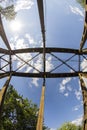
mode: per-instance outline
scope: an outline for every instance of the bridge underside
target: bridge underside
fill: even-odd
[[[87,88],[82,77],[86,77],[87,79],[87,73],[86,68],[87,66],[83,67],[82,65],[82,61],[83,62],[87,63],[87,48],[83,48],[87,39],[87,0],[86,0],[85,7],[85,17],[84,28],[80,45],[80,48],[78,49],[64,48],[53,48],[46,47],[46,42],[45,44],[46,39],[45,34],[44,13],[43,0],[37,0],[37,3],[40,21],[41,26],[43,43],[43,47],[41,48],[28,48],[13,50],[11,48],[5,33],[1,17],[1,14],[0,17],[0,35],[7,49],[1,48],[0,49],[0,79],[4,78],[5,77],[9,77],[4,85],[0,91],[0,115],[2,110],[5,96],[10,81],[12,76],[24,77],[43,78],[42,92],[40,106],[39,114],[38,115],[37,130],[42,130],[42,126],[44,113],[44,104],[45,84],[45,80],[46,78],[50,78],[73,77],[78,76],[80,80],[83,98],[84,115],[83,122],[83,130],[87,130]],[[50,70],[48,67],[48,63],[52,64],[51,65]],[[23,54],[25,54],[25,58],[24,59]],[[42,67],[38,68],[38,66],[39,65]]]

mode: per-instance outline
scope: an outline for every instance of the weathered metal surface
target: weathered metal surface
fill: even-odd
[[[8,40],[5,33],[4,28],[2,23],[1,14],[0,15],[0,35],[2,38],[5,44],[10,51],[11,49],[11,48],[9,44]]]
[[[81,41],[80,46],[80,50],[82,50],[84,46],[87,39],[87,0],[85,2],[85,19],[83,32]]]
[[[83,99],[83,103],[84,111],[83,124],[83,130],[87,130],[87,88],[85,84],[81,74],[79,74],[80,81],[82,93]],[[87,75],[87,74],[86,73],[86,75]]]

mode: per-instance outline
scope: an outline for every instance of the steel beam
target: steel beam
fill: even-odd
[[[85,0],[85,17],[84,28],[81,41],[80,46],[80,52],[84,46],[87,39],[87,0]]]
[[[11,52],[6,49],[0,48],[0,54],[4,54],[9,55],[10,53]]]
[[[52,53],[50,52],[58,53],[56,52],[63,53],[68,53],[81,54],[87,54],[87,51],[83,51],[85,52],[81,51],[81,53],[78,49],[64,48],[52,48],[46,47],[45,49],[45,53]],[[20,49],[14,50],[11,51],[11,55],[13,55],[21,53],[35,53],[40,52],[38,53],[43,53],[43,48],[28,48],[24,49]],[[9,52],[8,53],[9,55]]]
[[[43,39],[45,39],[45,30],[44,17],[44,13],[43,0],[37,0],[38,9],[39,13],[40,21],[41,26],[42,34]]]
[[[4,28],[2,23],[1,14],[0,15],[0,35],[2,38],[6,46],[10,51],[11,49],[11,48],[9,44],[8,40],[5,33]]]
[[[83,74],[87,74],[87,72],[78,72],[80,71],[76,72],[64,73],[51,73],[47,72],[43,73],[45,72],[35,73],[30,73],[16,72],[12,71],[12,76],[24,77],[28,77],[33,78],[31,77],[36,78],[44,78],[44,74],[45,76],[45,78],[59,78],[72,77],[77,77],[79,73]],[[9,72],[6,73],[9,74]]]
[[[43,45],[43,70],[44,74],[46,71],[46,58],[45,60],[46,54],[46,42],[45,29],[44,15],[44,11],[43,0],[37,0],[38,9],[39,13],[40,21],[42,33]],[[43,79],[44,77],[44,83],[45,81],[45,74],[44,76]]]
[[[87,49],[82,49],[84,50],[80,51],[78,49],[64,48],[52,48],[46,47],[45,49],[45,53],[53,53],[51,52],[56,53],[67,53],[65,54],[71,53],[75,54],[80,55],[84,54],[85,56],[87,53]],[[31,48],[21,49],[11,50],[11,51],[1,48],[0,49],[0,54],[4,54],[9,55],[11,54],[12,55],[26,53],[43,53],[43,48]]]
[[[10,73],[0,73],[0,79],[4,78],[8,76],[9,76]]]

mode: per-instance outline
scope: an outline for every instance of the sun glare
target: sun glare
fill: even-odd
[[[10,25],[10,29],[15,32],[16,31],[20,31],[22,27],[22,23],[20,21],[14,20],[15,21],[11,21]]]

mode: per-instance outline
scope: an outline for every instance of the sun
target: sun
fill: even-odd
[[[16,32],[21,31],[22,27],[22,25],[21,21],[15,20],[13,21],[11,21],[10,24],[10,29],[14,32]]]

